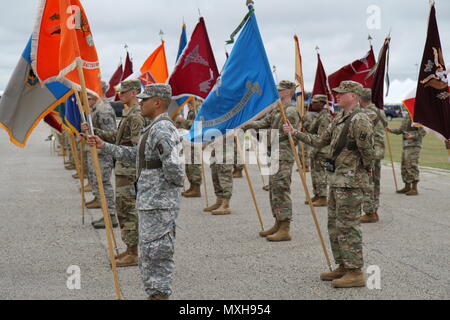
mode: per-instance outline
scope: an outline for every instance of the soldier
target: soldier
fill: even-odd
[[[374,223],[379,221],[378,213],[380,193],[381,169],[381,160],[384,159],[385,153],[385,129],[388,124],[386,117],[383,111],[376,107],[372,102],[372,90],[367,88],[363,90],[360,102],[362,108],[368,115],[372,122],[374,129],[374,143],[375,157],[374,166],[372,172],[373,174],[370,178],[370,184],[369,188],[365,189],[364,192],[363,211],[365,215],[361,217],[361,223]]]
[[[311,110],[306,104],[305,107],[305,114],[303,120],[303,127],[306,133],[307,132],[311,132],[312,125],[314,121],[318,115],[318,111]],[[304,157],[305,161],[304,166],[305,172],[310,172],[311,162],[312,164],[313,158],[312,160],[311,153],[313,148],[312,147],[308,145],[304,145]],[[300,151],[299,155],[301,160],[302,160],[303,158]],[[299,148],[301,149],[300,146],[299,144]]]
[[[137,168],[137,195],[136,206],[139,211],[139,265],[146,292],[151,300],[167,300],[172,293],[171,285],[174,268],[173,256],[174,252],[176,219],[179,212],[181,191],[184,177],[183,162],[179,154],[181,150],[180,138],[177,130],[167,114],[167,110],[171,100],[171,86],[164,84],[153,84],[145,87],[144,92],[139,95],[142,115],[153,120],[143,131],[138,146],[118,146],[103,142],[98,136],[89,136],[90,144],[104,150],[105,153],[112,155],[118,160],[130,163],[135,163]]]
[[[201,197],[201,192],[200,188],[202,181],[201,164],[199,164],[199,155],[196,151],[193,144],[191,146],[191,161],[185,165],[186,175],[189,182],[190,186],[188,190],[182,193],[182,197],[192,198],[196,198]],[[191,98],[188,102],[189,111],[186,120],[182,119],[180,127],[186,130],[190,130],[196,117],[196,102],[195,98]]]
[[[115,113],[108,101],[102,98],[98,99],[95,95],[88,94],[88,98],[89,106],[92,110],[92,124],[94,128],[106,131],[111,131],[116,130],[116,122]],[[102,180],[107,204],[113,227],[117,227],[118,225],[117,219],[115,213],[116,208],[114,190],[111,181],[111,176],[114,165],[112,156],[99,151],[98,154],[99,162],[101,169]],[[97,180],[95,171],[91,155],[88,159],[88,163],[90,180],[95,197],[94,200],[86,204],[86,207],[91,209],[100,208],[100,198]],[[101,219],[92,222],[93,227],[97,229],[105,228],[103,216]],[[102,85],[103,95],[107,91],[109,86],[102,80]],[[82,123],[81,128],[84,132],[88,127],[88,123]]]
[[[279,159],[274,159],[276,155],[271,154],[271,161],[279,160],[279,169],[277,173],[270,175],[269,180],[270,201],[271,205],[272,213],[275,219],[274,226],[268,230],[259,232],[261,237],[265,237],[269,241],[291,241],[290,228],[290,223],[292,219],[292,203],[290,195],[291,191],[290,187],[294,156],[288,140],[288,136],[283,132],[283,119],[281,113],[278,108],[272,111],[270,115],[258,121],[254,121],[245,126],[245,129],[271,129],[280,131],[279,138]],[[284,80],[279,83],[278,90],[282,104],[285,109],[286,116],[296,128],[300,120],[299,115],[295,106],[291,104],[291,98],[296,86],[293,82]],[[271,142],[272,148],[274,143]]]
[[[136,174],[136,168],[134,163],[125,163],[117,160],[115,164],[116,202],[116,209],[121,231],[122,240],[126,245],[128,249],[116,256],[117,262],[117,267],[137,266],[138,262],[138,217],[135,200],[136,196],[135,188]],[[118,90],[121,102],[128,106],[122,113],[122,119],[117,130],[108,131],[95,128],[94,133],[99,136],[102,140],[121,146],[136,146],[139,140],[140,134],[145,125],[145,121],[141,114],[140,107],[136,96],[141,92],[141,84],[139,80],[131,80],[127,81],[122,81]]]
[[[212,215],[227,215],[232,213],[229,205],[232,196],[233,186],[233,162],[234,152],[227,153],[227,143],[228,139],[233,139],[232,137],[226,138],[222,137],[213,142],[214,146],[210,159],[211,165],[210,165],[214,189],[216,197],[216,203],[208,207],[204,208],[203,212],[211,212]],[[220,148],[224,148],[222,152],[218,152]],[[219,159],[215,154],[222,155]]]
[[[409,196],[418,195],[417,185],[419,181],[419,163],[420,153],[422,146],[422,140],[426,133],[423,127],[413,127],[410,115],[407,113],[402,122],[400,128],[394,129],[386,128],[387,131],[397,135],[402,134],[403,136],[403,148],[401,166],[402,179],[405,184],[404,188],[400,190],[397,190],[397,193],[405,194]]]
[[[313,206],[318,207],[327,206],[327,172],[325,169],[325,162],[330,150],[329,146],[326,146],[320,149],[318,148],[311,148],[310,154],[311,164],[311,178],[312,180],[314,197],[311,199]],[[327,95],[314,95],[311,100],[311,110],[318,113],[312,122],[308,127],[308,132],[319,136],[326,130],[333,119],[327,104]],[[305,204],[309,204],[306,200]]]
[[[333,255],[338,268],[330,272],[321,273],[320,278],[324,281],[332,281],[333,287],[360,287],[365,286],[365,279],[361,268],[363,267],[362,236],[360,225],[360,217],[363,198],[363,188],[368,188],[374,155],[373,140],[373,128],[369,118],[361,109],[359,105],[359,100],[362,90],[361,84],[353,81],[343,81],[338,88],[332,90],[337,93],[338,104],[345,111],[339,114],[321,136],[317,136],[307,133],[303,133],[296,130],[289,124],[285,124],[285,133],[292,133],[298,139],[317,148],[321,148],[327,145],[331,145],[330,156],[326,164],[329,175],[329,182],[330,186],[328,204],[328,229]]]

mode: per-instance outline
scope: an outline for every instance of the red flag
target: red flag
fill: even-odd
[[[106,95],[107,98],[111,98],[115,97],[116,94],[115,87],[116,86],[120,83],[123,75],[123,70],[122,61],[114,73],[109,82],[109,89]]]
[[[330,102],[334,101],[331,92],[328,82],[326,74],[320,57],[320,54],[317,54],[318,59],[318,63],[316,72],[315,81],[313,89],[312,96],[313,96],[318,94],[327,95],[328,99]]]
[[[372,87],[372,102],[380,109],[384,109],[384,80],[386,72],[386,68],[388,59],[388,53],[390,42],[390,37],[386,38],[383,46],[381,50],[379,58],[374,76],[374,79]]]
[[[373,81],[373,73],[376,61],[372,46],[366,56],[361,59],[355,61],[350,64],[343,67],[328,77],[329,85],[331,89],[338,87],[342,81],[351,80],[362,84],[366,88],[371,88]]]
[[[123,70],[123,74],[120,80],[121,81],[122,81],[126,79],[131,75],[133,74],[133,63],[130,57],[129,52],[127,52],[126,60],[125,62],[125,66]]]
[[[445,139],[450,139],[450,95],[448,87],[449,82],[448,77],[449,72],[445,66],[437,22],[436,17],[436,11],[433,3],[430,12],[428,30],[424,52],[420,70],[419,78],[414,106],[413,122],[421,124],[437,133]]]
[[[57,120],[53,114],[51,112],[44,117],[44,121],[50,126],[56,130],[61,133],[62,131],[62,124],[59,122]]]
[[[205,24],[204,20],[202,16],[193,32],[190,40],[178,62],[168,82],[172,86],[173,95],[175,99],[185,96],[192,95],[205,99],[213,87],[219,75],[219,73],[211,46]]]
[[[81,61],[87,89],[92,93],[101,96],[100,71],[99,62],[90,27],[84,10],[79,0],[41,0],[39,4],[39,12],[32,39],[32,65],[36,75],[42,83],[46,83],[54,81],[62,82],[70,87],[74,86],[76,89],[81,90],[81,84],[77,67],[77,61]]]

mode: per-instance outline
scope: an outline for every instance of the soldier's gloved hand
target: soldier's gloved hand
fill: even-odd
[[[392,131],[388,126],[387,128],[386,126],[385,131],[391,133]]]
[[[103,149],[106,143],[97,136],[93,136],[89,135],[87,138],[88,144],[93,147],[96,147],[98,149]]]
[[[289,120],[287,118],[287,124],[286,122],[283,126],[283,130],[285,134],[290,134],[294,133],[295,130],[294,129]]]
[[[445,141],[446,148],[450,150],[450,139],[449,139]]]
[[[85,123],[81,123],[80,127],[82,131],[86,132],[87,131],[89,130],[89,127],[88,123],[84,122]]]

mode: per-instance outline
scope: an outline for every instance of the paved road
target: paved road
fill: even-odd
[[[294,210],[293,241],[286,243],[269,243],[257,235],[259,223],[244,179],[236,179],[231,204],[234,214],[217,218],[202,212],[204,201],[199,199],[183,200],[177,231],[176,262],[173,299],[446,299],[450,298],[449,254],[450,232],[450,198],[448,194],[450,187],[450,172],[429,169],[423,170],[419,197],[408,197],[395,194],[390,166],[383,166],[381,220],[378,224],[363,225],[365,267],[376,264],[381,272],[381,289],[333,289],[329,283],[320,282],[318,274],[327,269],[308,207],[303,204],[304,194],[298,177],[294,175],[293,190]],[[87,213],[85,226],[81,224],[79,185],[63,167],[63,158],[51,155],[49,143],[44,141],[50,130],[44,125],[40,125],[31,136],[27,147],[21,150],[9,143],[6,133],[0,129],[0,213],[2,222],[0,226],[0,299],[115,299],[115,294],[107,255],[105,235],[91,228],[90,221],[101,216],[100,210],[92,210]],[[145,296],[137,267],[120,270],[120,281],[125,299],[141,299]],[[250,168],[265,226],[269,227],[272,221],[267,193],[261,190],[262,183],[255,168]],[[80,266],[81,273],[81,290],[69,290],[66,285],[68,275],[67,268],[72,265]],[[318,208],[317,214],[328,247],[326,228],[326,208]],[[209,198],[213,201],[211,180],[208,175]]]

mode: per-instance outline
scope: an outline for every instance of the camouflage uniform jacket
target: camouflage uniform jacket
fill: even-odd
[[[186,130],[190,130],[196,117],[195,111],[193,110],[189,110],[186,120],[181,124],[181,128]]]
[[[92,124],[94,128],[94,132],[96,133],[99,131],[114,131],[117,129],[116,122],[116,118],[114,110],[111,106],[108,101],[100,100],[93,106],[92,113]],[[99,149],[99,154],[103,153]]]
[[[358,104],[350,113],[340,113],[320,136],[316,136],[308,133],[296,132],[296,138],[302,141],[317,148],[321,148],[330,144],[330,159],[334,151],[340,135],[345,125],[345,120],[356,112],[358,112],[351,121],[347,138],[347,145],[336,158],[335,163],[335,173],[329,173],[329,183],[331,187],[352,188],[364,188],[369,186],[369,178],[368,173],[371,169],[373,165],[374,155],[373,128],[372,124],[367,114],[361,112],[361,108]],[[353,144],[356,147],[348,147]]]
[[[391,129],[391,132],[398,135],[403,133],[403,147],[422,147],[422,138],[426,135],[426,131],[421,127],[412,127],[412,121],[409,112],[403,119],[401,126],[397,129]],[[413,136],[413,139],[411,140],[406,139],[407,134]]]
[[[385,129],[388,124],[386,117],[383,111],[377,108],[374,104],[370,104],[362,109],[368,114],[370,120],[371,120],[374,127],[374,139],[375,159],[379,160],[384,159],[385,155]]]
[[[183,186],[184,172],[184,164],[179,154],[181,150],[180,137],[173,123],[169,121],[164,120],[158,122],[150,129],[150,126],[143,129],[142,133],[150,130],[147,141],[142,141],[142,138],[137,146],[133,147],[119,146],[107,143],[104,148],[105,152],[113,155],[117,160],[138,165],[139,161],[139,147],[141,143],[145,143],[145,160],[160,160],[162,163],[162,168],[150,169],[143,168],[137,183],[137,194],[136,207],[138,210],[173,209],[179,209],[180,205],[181,187]],[[168,113],[163,113],[153,120],[155,121],[162,117],[168,117]]]
[[[294,162],[294,156],[292,152],[288,138],[288,135],[284,134],[283,127],[284,122],[281,113],[277,107],[267,116],[260,120],[250,122],[247,127],[257,129],[275,129],[279,130],[279,161],[289,161]],[[298,125],[300,118],[296,108],[292,104],[288,104],[290,105],[285,106],[285,113],[287,118],[294,127],[298,127]],[[275,144],[274,141],[271,141],[272,148]]]
[[[145,120],[141,113],[140,106],[136,104],[123,111],[122,119],[120,121],[118,130],[107,131],[103,130],[96,130],[96,134],[102,139],[108,142],[115,143],[116,145],[127,146],[136,146],[139,141],[140,134],[145,125]],[[117,160],[115,168],[115,175],[135,175],[136,171],[135,164],[124,163]]]
[[[333,119],[328,109],[324,109],[314,118],[312,122],[309,126],[308,132],[319,136],[325,131],[333,120]],[[312,158],[318,156],[322,158],[328,156],[330,152],[330,146],[326,146],[320,149],[314,148],[314,149],[311,155]]]
[[[315,112],[308,111],[305,115],[304,117],[303,124],[303,128],[304,128],[306,132],[311,133],[312,127],[313,123],[314,125],[314,120],[318,117],[319,113]]]

